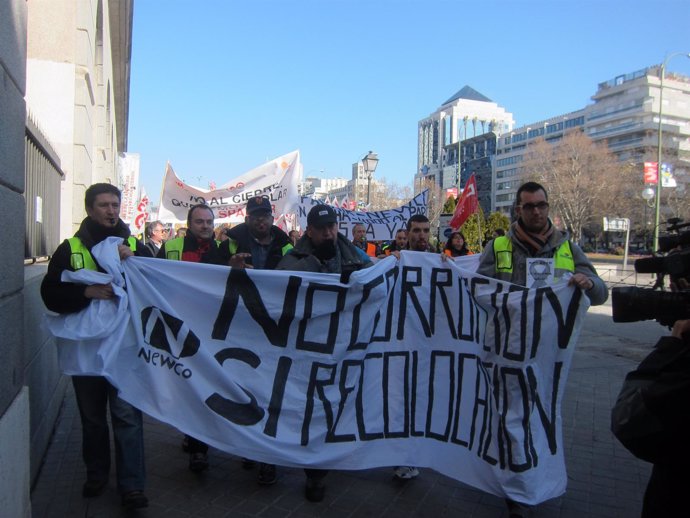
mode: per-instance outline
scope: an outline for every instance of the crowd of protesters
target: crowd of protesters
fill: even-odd
[[[265,197],[253,197],[247,202],[245,222],[237,226],[215,225],[213,209],[202,203],[189,208],[186,226],[174,228],[156,220],[147,225],[141,241],[131,236],[129,228],[119,217],[121,192],[111,184],[94,184],[85,191],[86,216],[74,237],[64,241],[54,253],[40,290],[47,308],[62,314],[75,313],[89,306],[92,300],[114,298],[111,284],[89,286],[63,281],[64,271],[102,270],[91,253],[92,247],[111,236],[124,238],[118,249],[121,261],[134,256],[222,265],[238,268],[319,272],[340,274],[342,282],[347,282],[351,273],[371,266],[376,261],[393,256],[398,258],[404,250],[440,254],[442,262],[472,254],[464,234],[460,231],[452,232],[445,243],[432,242],[430,223],[426,216],[418,214],[412,216],[390,241],[375,241],[367,239],[367,228],[359,223],[352,227],[352,240],[339,232],[336,213],[329,205],[316,205],[309,212],[304,233],[294,229],[287,233],[275,225],[270,201]],[[82,424],[82,452],[87,474],[82,493],[85,498],[96,497],[103,492],[108,482],[111,461],[109,436],[111,427],[114,436],[117,483],[123,506],[129,509],[146,507],[142,412],[118,397],[117,390],[106,378],[97,376],[72,376]],[[481,258],[479,273],[524,285],[524,257],[553,257],[556,272],[569,274],[569,283],[583,290],[594,304],[602,303],[607,297],[606,288],[587,259],[565,234],[555,230],[549,219],[546,190],[540,185],[529,182],[518,191],[517,219],[507,234],[499,228]],[[186,435],[181,446],[189,455],[189,469],[196,473],[209,469],[208,444]],[[324,498],[327,469],[306,469],[305,498],[316,503]],[[259,462],[258,483],[265,485],[276,483],[277,466]],[[510,517],[527,516],[532,508],[518,502],[506,500]],[[396,466],[394,477],[405,480],[417,477],[420,472],[415,466]],[[515,257],[516,266],[505,267],[499,253]],[[243,466],[251,469],[257,463],[245,457]],[[108,408],[111,415],[110,424],[107,418]]]

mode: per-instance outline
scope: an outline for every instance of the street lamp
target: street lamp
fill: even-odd
[[[367,185],[367,207],[370,203],[370,192],[371,178],[377,166],[379,160],[377,154],[371,151],[369,151],[362,159],[363,168],[367,177],[368,182]]]
[[[644,215],[644,221],[645,229],[644,236],[645,242],[644,244],[645,250],[648,250],[648,231],[647,208],[654,208],[655,189],[648,185],[646,185],[641,194],[642,198],[645,200]]]
[[[663,86],[666,66],[669,60],[676,56],[683,55],[690,58],[690,53],[682,52],[677,52],[667,55],[660,68],[659,112],[658,131],[657,162],[657,184],[655,200],[655,213],[654,240],[653,244],[655,253],[658,251],[661,193],[662,183],[661,175],[662,169],[662,127],[663,105]]]

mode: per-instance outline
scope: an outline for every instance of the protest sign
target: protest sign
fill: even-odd
[[[407,220],[414,214],[427,214],[427,200],[428,190],[424,190],[406,204],[399,207],[381,211],[369,212],[349,210],[341,205],[333,207],[338,218],[338,231],[348,239],[352,239],[352,229],[354,225],[360,223],[366,227],[366,236],[369,241],[393,240],[397,231],[406,228]],[[303,196],[298,206],[297,217],[301,228],[307,228],[307,215],[312,207],[323,202]]]
[[[495,495],[533,504],[563,494],[566,484],[560,410],[569,365],[588,302],[581,291],[563,284],[530,290],[477,275],[468,267],[476,258],[445,262],[436,254],[403,251],[399,263],[391,257],[352,275],[346,285],[335,274],[232,269],[228,267],[134,257],[124,261],[130,322],[126,333],[82,352],[103,358],[103,373],[120,389],[122,397],[147,413],[222,450],[261,461],[286,466],[332,469],[362,469],[380,466],[408,465],[431,468]]]
[[[214,212],[215,223],[244,223],[246,202],[251,198],[258,196],[268,196],[275,216],[294,212],[298,201],[298,186],[300,170],[300,158],[299,151],[294,151],[270,161],[236,178],[213,190],[208,190],[189,185],[181,180],[174,172],[171,165],[167,163],[161,198],[158,219],[165,223],[180,223],[186,221],[188,210],[194,204],[206,203]]]

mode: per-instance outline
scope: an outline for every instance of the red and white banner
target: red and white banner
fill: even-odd
[[[135,153],[118,153],[117,164],[118,178],[122,193],[120,211],[120,217],[126,224],[131,224],[136,213],[136,209],[139,198],[139,185],[140,155]]]
[[[458,229],[463,225],[470,215],[477,211],[478,207],[478,200],[475,176],[472,174],[466,184],[461,196],[458,201],[453,217],[450,222],[450,226],[454,229]]]
[[[657,162],[644,162],[643,166],[644,184],[658,184],[658,166]]]
[[[239,223],[244,221],[246,203],[250,198],[258,196],[268,196],[273,208],[273,213],[276,218],[282,214],[295,212],[299,200],[298,189],[300,165],[300,151],[293,151],[268,162],[236,178],[213,190],[188,185],[174,173],[171,165],[167,163],[161,198],[158,219],[165,223],[180,223],[186,221],[189,207],[204,202],[214,211],[215,223]]]
[[[130,226],[130,232],[134,235],[142,233],[148,220],[148,211],[149,199],[144,187],[141,188],[141,197],[136,208],[136,213]]]

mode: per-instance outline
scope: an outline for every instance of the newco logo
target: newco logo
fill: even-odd
[[[183,321],[166,313],[158,308],[154,307],[147,307],[141,313],[144,338],[145,342],[155,348],[165,351],[176,359],[179,359],[192,356],[197,352],[200,346],[200,340],[189,328]]]
[[[141,313],[144,341],[152,347],[163,351],[168,354],[153,352],[142,347],[138,356],[144,359],[149,364],[169,369],[182,378],[189,379],[192,375],[192,371],[177,360],[183,358],[193,356],[198,350],[200,346],[200,340],[183,321],[166,313],[155,307],[147,307]]]

